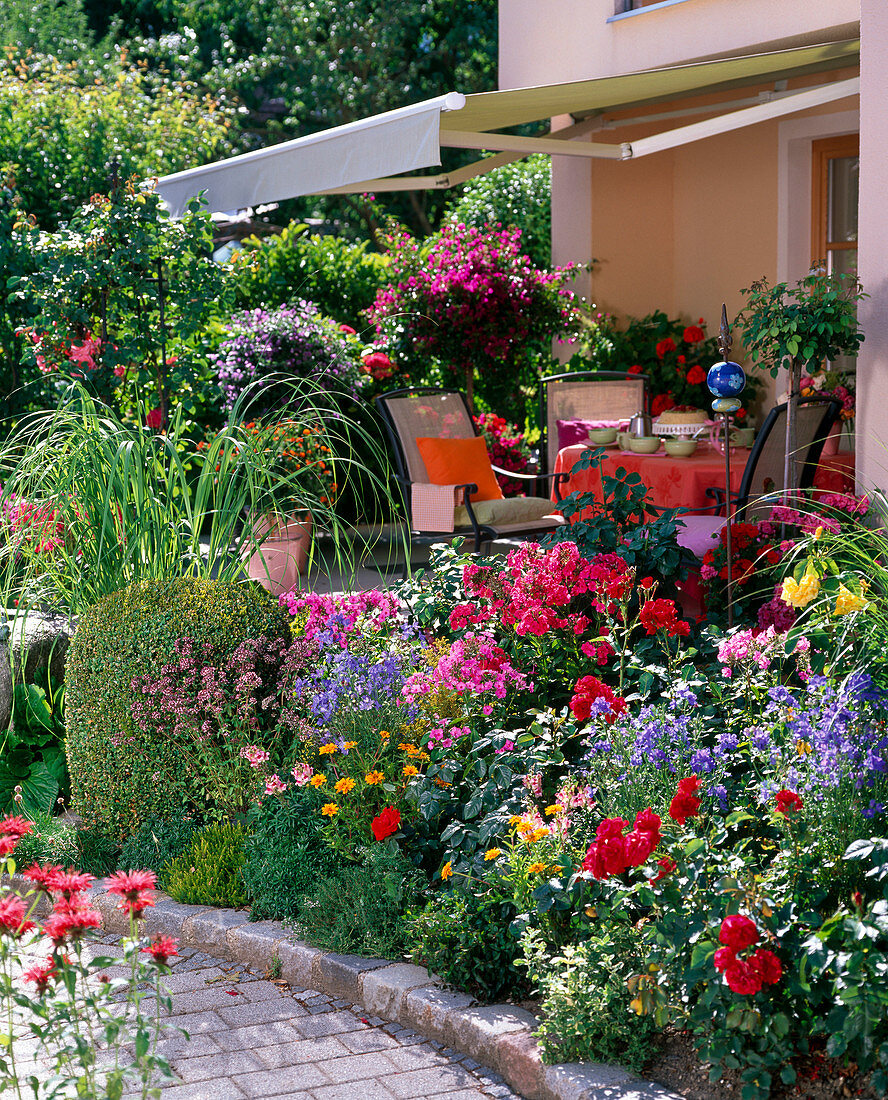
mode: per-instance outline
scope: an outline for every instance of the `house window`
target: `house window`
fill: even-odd
[[[854,134],[813,142],[812,231],[812,263],[825,261],[828,272],[857,275],[858,220],[859,135]]]

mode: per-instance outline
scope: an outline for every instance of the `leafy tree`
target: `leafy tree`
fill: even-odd
[[[251,111],[243,120],[245,146],[311,133],[450,91],[488,91],[496,87],[497,0],[242,0],[140,0],[135,18],[121,8],[125,31],[140,37],[133,48],[152,65],[201,83],[217,97],[240,99]],[[447,196],[433,191],[386,196],[385,209],[424,234],[439,220]],[[354,223],[356,214],[373,233],[379,223],[373,207],[357,195],[287,203],[287,217],[337,214]],[[445,171],[474,158],[474,153],[446,150]],[[153,27],[153,37],[143,36],[146,23]]]
[[[81,4],[75,0],[0,0],[0,49],[12,48],[17,51],[51,55],[63,61],[75,61],[94,46],[93,36]]]
[[[106,68],[90,58],[66,66],[52,57],[10,55],[0,58],[0,172],[19,193],[23,209],[45,229],[54,229],[93,194],[107,190],[115,166],[120,179],[134,175],[142,179],[177,170],[199,161],[210,161],[228,153],[231,114],[207,95],[199,95],[193,85],[158,79],[123,59]]]
[[[544,155],[534,155],[522,161],[505,165],[466,183],[447,205],[446,220],[479,228],[495,224],[518,228],[522,230],[521,247],[537,267],[548,268],[551,264],[551,159]]]

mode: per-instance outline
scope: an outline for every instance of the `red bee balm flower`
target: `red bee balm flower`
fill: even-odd
[[[152,870],[119,871],[107,879],[108,892],[121,895],[119,907],[138,919],[144,910],[155,905],[153,890],[156,884],[156,876]]]
[[[177,942],[175,939],[158,935],[150,945],[142,948],[142,951],[151,955],[154,962],[161,966],[166,965],[168,959],[178,955],[177,946]]]
[[[27,982],[32,982],[36,984],[38,993],[44,993],[50,982],[59,978],[59,973],[52,958],[47,958],[46,963],[44,966],[36,965],[24,972],[23,978]]]
[[[376,840],[380,842],[396,833],[400,827],[401,817],[400,812],[393,807],[386,807],[371,821],[371,829]]]
[[[776,808],[778,812],[787,816],[798,812],[802,809],[803,801],[798,794],[787,789],[783,789],[776,793]]]
[[[684,826],[686,819],[697,815],[702,801],[695,794],[702,782],[695,776],[679,780],[677,791],[670,804],[669,814],[680,826]]]
[[[9,894],[0,900],[0,936],[4,935],[17,936],[31,930],[34,926],[32,922],[25,920],[26,908],[24,901],[16,895]]]
[[[8,816],[0,820],[0,835],[11,836],[17,840],[33,831],[33,823],[20,816]]]

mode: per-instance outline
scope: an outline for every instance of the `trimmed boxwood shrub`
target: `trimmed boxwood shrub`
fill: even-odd
[[[72,805],[86,826],[122,841],[150,818],[178,820],[202,809],[199,786],[173,740],[160,730],[153,736],[138,729],[132,717],[134,676],[157,673],[174,656],[176,642],[188,638],[198,645],[212,643],[216,653],[224,656],[250,637],[288,638],[290,617],[255,583],[225,583],[209,579],[181,578],[171,581],[144,581],[106,597],[83,614],[68,655],[66,713],[68,762],[72,781]]]

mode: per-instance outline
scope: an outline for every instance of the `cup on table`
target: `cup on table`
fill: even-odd
[[[627,451],[630,449],[630,441],[632,437],[628,431],[620,431],[617,437],[619,445],[622,450]]]
[[[734,445],[741,447],[750,448],[753,446],[755,438],[755,429],[746,427],[734,429],[731,435],[731,440]]]

